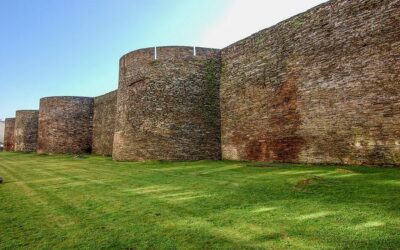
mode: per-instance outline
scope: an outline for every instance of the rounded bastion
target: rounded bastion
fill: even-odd
[[[39,121],[37,153],[56,153],[78,154],[91,152],[92,138],[93,105],[94,101],[92,97],[84,97],[63,96],[59,97],[45,97],[40,100]]]
[[[15,126],[14,132],[15,140],[15,151],[27,152],[31,152],[36,151],[37,146],[38,128],[39,110],[20,110],[16,111]]]
[[[4,140],[4,150],[7,151],[14,151],[15,149],[15,139],[14,135],[15,123],[15,118],[6,118],[5,121]]]
[[[173,46],[142,49],[131,52],[123,56],[120,60],[119,82],[113,152],[113,159],[118,160],[185,160],[220,159],[220,123],[219,98],[220,51],[215,49]]]

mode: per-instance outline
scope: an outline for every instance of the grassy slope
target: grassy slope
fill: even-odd
[[[271,248],[275,249],[300,248],[324,249],[329,248],[366,248],[375,249],[380,248],[393,249],[400,246],[400,170],[362,167],[341,167],[352,171],[337,170],[340,167],[327,167],[275,164],[270,164],[266,167],[240,162],[201,161],[197,162],[177,162],[115,163],[110,158],[94,157],[75,159],[70,156],[39,156],[31,154],[0,153],[0,174],[7,182],[0,186],[0,249],[31,248],[49,249],[78,248],[156,249],[255,248]]]

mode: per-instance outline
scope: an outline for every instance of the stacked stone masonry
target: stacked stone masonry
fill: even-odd
[[[15,122],[15,118],[6,118],[5,121],[4,141],[4,150],[7,151],[14,151],[15,147],[15,139],[14,134]]]
[[[16,112],[15,124],[14,133],[15,147],[15,151],[27,152],[31,152],[36,151],[37,143],[38,131],[38,127],[39,111],[35,110],[21,110]]]
[[[290,162],[354,164],[400,165],[400,0],[382,0],[356,1],[338,0],[328,2],[270,28],[259,32],[222,50],[221,97],[222,138],[223,159]]]
[[[5,125],[4,121],[0,120],[0,143],[3,144],[4,142],[4,133]]]
[[[116,126],[114,141],[113,158],[117,160],[183,160],[220,159],[220,126],[219,97],[220,51],[214,49],[196,48],[196,56],[193,47],[158,47],[156,53],[154,48],[143,49],[132,52],[122,57],[120,61],[120,76],[118,92]]]
[[[332,0],[262,31],[220,50],[204,48],[182,47],[161,47],[136,50],[123,56],[120,60],[119,85],[118,90],[96,98],[64,97],[43,98],[40,103],[38,138],[38,153],[90,153],[113,156],[115,160],[184,160],[221,159],[309,163],[387,165],[400,165],[400,0]],[[14,150],[14,119],[6,119],[5,130],[5,150]],[[33,133],[35,127],[24,120],[21,126]]]
[[[95,97],[94,102],[93,128],[93,136],[92,153],[98,155],[105,155],[109,156],[112,155],[115,124],[116,109],[117,97],[117,91],[114,91],[107,94],[97,97]]]
[[[37,153],[65,153],[72,154],[91,153],[92,141],[93,102],[93,98],[87,97],[47,97],[40,100],[39,122],[38,143]]]

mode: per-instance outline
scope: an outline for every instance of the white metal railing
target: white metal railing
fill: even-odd
[[[157,60],[158,59],[157,48],[155,45],[154,50],[154,60]],[[197,56],[197,50],[196,46],[193,46],[193,56]]]

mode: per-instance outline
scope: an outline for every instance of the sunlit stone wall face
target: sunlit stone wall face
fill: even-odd
[[[37,153],[68,153],[72,154],[91,153],[92,141],[93,106],[94,101],[93,98],[87,97],[48,97],[40,99],[39,122],[38,145]]]
[[[15,151],[27,152],[31,152],[36,151],[37,147],[38,128],[39,110],[21,110],[16,112],[15,125],[14,133],[15,139]]]
[[[120,76],[118,93],[116,125],[114,140],[113,158],[117,160],[183,160],[220,159],[220,124],[219,101],[220,55],[219,50],[202,48],[196,48],[196,55],[194,55],[193,47],[159,47],[157,51],[153,48],[138,50],[123,56],[120,61]]]
[[[356,1],[338,0],[328,2],[253,35],[222,50],[221,97],[222,137],[222,154],[224,159],[289,162],[332,163],[390,165],[400,165],[400,0],[384,0]]]

